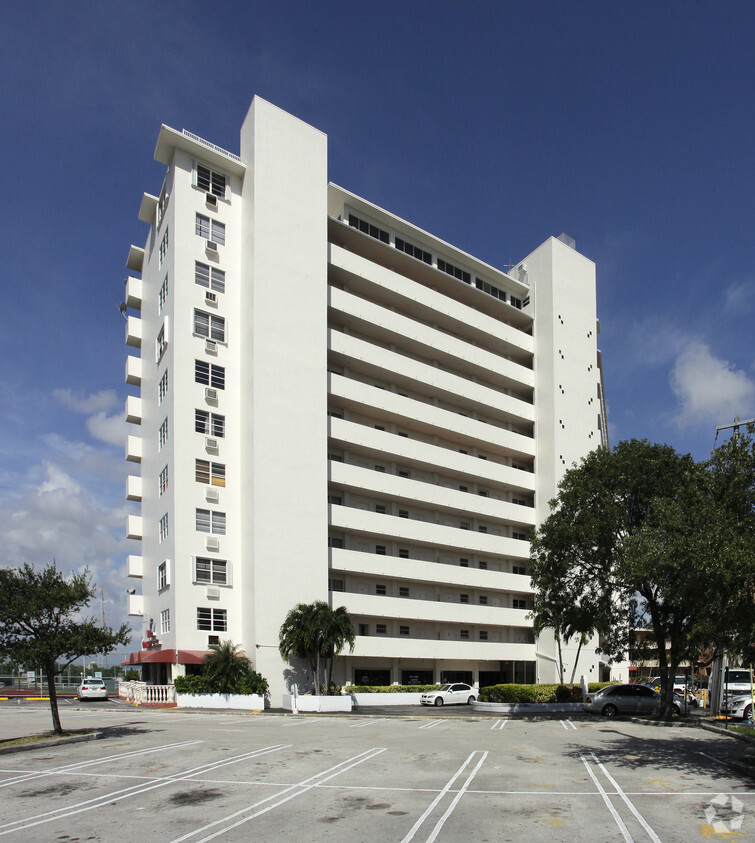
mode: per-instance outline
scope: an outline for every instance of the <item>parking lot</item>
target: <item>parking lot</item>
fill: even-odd
[[[476,716],[460,706],[454,713],[423,709],[397,716],[296,716],[134,709],[116,703],[62,706],[61,715],[65,729],[97,727],[104,733],[100,740],[0,756],[0,835],[12,840],[87,840],[158,839],[171,841],[238,840],[278,841],[283,834],[342,841],[567,841],[676,841],[716,837],[740,840],[755,839],[755,782],[729,765],[754,755],[749,744],[694,728],[659,728],[623,720],[579,719],[504,719],[490,715]],[[49,707],[43,703],[0,704],[0,737],[49,729]]]

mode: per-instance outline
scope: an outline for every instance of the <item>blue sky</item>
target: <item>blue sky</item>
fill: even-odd
[[[158,192],[165,168],[151,160],[160,124],[186,129],[237,152],[239,128],[253,95],[260,95],[329,134],[330,179],[501,268],[517,262],[549,236],[567,232],[597,265],[599,310],[611,439],[644,437],[705,459],[713,446],[716,425],[755,415],[753,183],[755,53],[752,48],[755,10],[751,2],[615,2],[476,0],[362,3],[260,2],[37,2],[6,0],[0,6],[2,92],[4,325],[0,345],[7,364],[0,382],[0,515],[5,565],[56,560],[65,571],[88,565],[105,594],[108,623],[120,623],[125,613],[124,555],[139,550],[125,538],[124,482],[124,322],[118,311],[129,243],[143,244],[147,231],[137,218],[142,191]]]

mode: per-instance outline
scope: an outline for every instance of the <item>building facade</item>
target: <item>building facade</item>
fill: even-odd
[[[597,335],[595,266],[565,236],[549,239],[508,272],[501,271],[328,181],[324,134],[256,97],[241,129],[240,156],[163,125],[154,157],[168,168],[159,195],[145,194],[138,217],[150,227],[145,247],[130,247],[126,293],[127,384],[128,458],[139,470],[128,478],[127,498],[140,503],[140,514],[129,516],[128,535],[142,546],[127,562],[135,593],[129,596],[129,613],[143,618],[142,650],[131,657],[149,681],[162,684],[200,660],[210,644],[227,639],[242,645],[277,696],[293,680],[307,686],[300,667],[283,664],[277,650],[279,626],[293,605],[322,599],[349,609],[357,634],[355,650],[338,659],[335,679],[341,683],[557,681],[557,661],[552,637],[532,635],[532,589],[527,572],[530,533],[545,516],[563,471],[591,450],[606,445],[606,419]],[[583,648],[579,672],[598,680],[600,669],[594,647]]]

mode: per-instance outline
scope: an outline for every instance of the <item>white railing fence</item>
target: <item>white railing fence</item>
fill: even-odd
[[[128,702],[137,705],[159,703],[176,703],[175,687],[171,685],[152,685],[139,681],[119,681],[118,696]]]

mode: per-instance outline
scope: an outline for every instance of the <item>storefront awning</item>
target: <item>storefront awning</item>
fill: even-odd
[[[136,666],[145,664],[169,663],[174,664],[195,665],[202,664],[210,651],[183,650],[167,649],[166,650],[146,651],[140,651],[130,654],[128,658],[120,663],[123,666]]]

